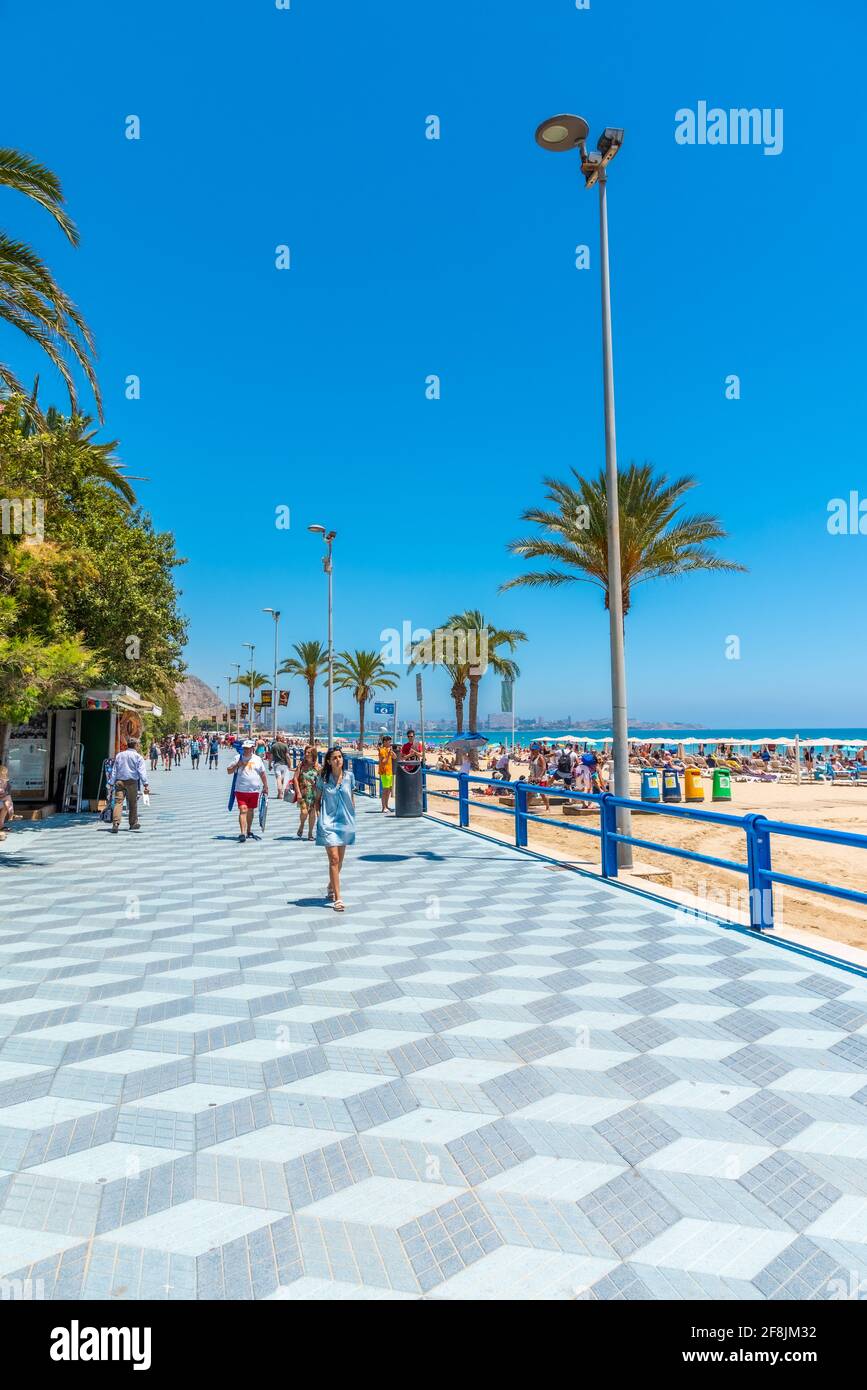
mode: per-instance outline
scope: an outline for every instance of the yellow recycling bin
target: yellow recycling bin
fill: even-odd
[[[685,769],[685,802],[702,802],[705,797],[704,788],[700,769],[690,767]]]

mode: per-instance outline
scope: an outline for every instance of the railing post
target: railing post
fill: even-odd
[[[467,774],[461,773],[458,777],[459,821],[459,825],[463,828],[469,828],[469,782]]]
[[[774,927],[773,881],[764,879],[763,873],[771,869],[771,833],[765,829],[768,820],[760,814],[750,814],[744,818],[744,826],[747,837],[747,855],[750,927],[757,931],[769,930]]]
[[[517,847],[527,848],[528,843],[528,827],[526,818],[527,808],[527,795],[526,784],[516,783],[514,787],[515,831],[515,842]]]
[[[601,861],[602,877],[607,878],[616,878],[618,874],[618,842],[611,837],[617,832],[617,809],[610,794],[603,792],[600,803]]]

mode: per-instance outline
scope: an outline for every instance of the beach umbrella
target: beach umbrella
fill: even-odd
[[[444,745],[448,749],[463,749],[480,748],[489,742],[488,738],[478,733],[468,733],[457,736]]]

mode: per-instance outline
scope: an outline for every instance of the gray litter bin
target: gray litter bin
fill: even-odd
[[[423,813],[423,783],[421,763],[409,770],[397,761],[395,767],[395,817],[420,817]]]

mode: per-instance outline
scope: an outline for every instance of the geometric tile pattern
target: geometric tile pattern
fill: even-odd
[[[867,980],[855,973],[714,925],[590,878],[573,875],[430,821],[383,819],[376,803],[359,797],[359,836],[345,863],[345,915],[324,905],[324,855],[295,836],[295,812],[275,803],[265,838],[240,846],[225,808],[226,776],[184,768],[158,775],[140,835],[111,837],[103,824],[63,817],[19,829],[0,848],[0,1280],[32,1279],[38,1297],[73,1299],[835,1299],[867,1289]]]

